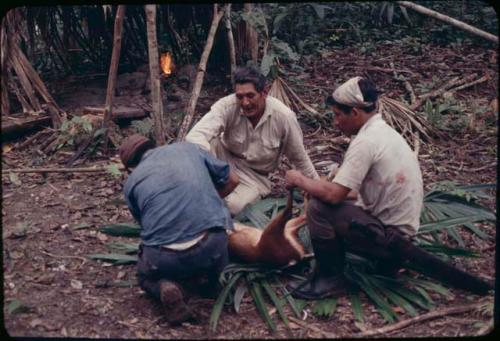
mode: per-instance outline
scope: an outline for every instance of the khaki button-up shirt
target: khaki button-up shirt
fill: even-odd
[[[418,160],[402,136],[398,133],[383,120],[381,114],[376,114],[367,121],[352,140],[346,153],[342,164],[333,181],[354,190],[358,191],[361,199],[357,204],[367,210],[379,219],[386,225],[396,225],[405,233],[412,235],[418,231],[420,215],[423,203],[423,182]]]
[[[305,175],[314,179],[319,178],[317,173],[304,147],[302,133],[294,112],[277,99],[267,95],[265,110],[263,115],[257,125],[253,127],[249,119],[242,114],[236,96],[232,94],[221,99],[214,104],[211,109],[191,130],[186,137],[186,141],[198,144],[210,151],[210,142],[216,137],[220,136],[222,144],[235,157],[245,161],[248,167],[260,173],[266,174],[275,170],[278,166],[280,157],[283,153],[295,167]]]

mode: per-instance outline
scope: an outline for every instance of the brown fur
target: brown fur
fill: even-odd
[[[305,224],[305,215],[290,219],[292,215],[292,203],[293,205],[292,191],[290,191],[285,209],[278,214],[263,230],[237,223],[235,223],[235,229],[229,236],[229,253],[242,261],[252,263],[262,263],[274,266],[282,266],[297,262],[305,256],[305,249],[298,240],[298,230]]]

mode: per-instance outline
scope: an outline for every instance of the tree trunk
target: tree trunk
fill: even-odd
[[[234,74],[236,67],[236,57],[235,46],[232,28],[231,23],[231,4],[229,3],[230,4],[226,4],[225,15],[225,23],[227,31],[227,35],[229,50],[230,63],[231,79],[231,83],[233,87],[234,85]]]
[[[156,32],[156,5],[145,5],[145,10],[147,18],[148,53],[149,55],[150,79],[151,83],[151,93],[153,113],[154,123],[154,133],[156,144],[159,146],[165,144],[165,127],[161,89],[159,69],[159,59],[158,46]]]
[[[251,58],[253,62],[257,63],[258,61],[258,35],[256,31],[252,26],[247,23],[246,24],[246,37],[247,47],[250,53]],[[246,3],[245,2],[244,7],[245,12],[252,12],[254,7],[254,3]]]
[[[214,8],[213,19],[204,50],[201,56],[197,74],[190,99],[187,106],[185,115],[176,140],[179,141],[183,141],[190,127],[195,111],[196,105],[203,82],[204,74],[205,74],[207,61],[213,45],[215,34],[221,19],[224,14],[223,10],[219,11],[217,4],[214,4]]]
[[[498,37],[494,35],[481,30],[469,25],[465,23],[425,7],[421,6],[409,1],[396,1],[400,5],[412,9],[420,13],[434,18],[440,20],[457,27],[488,40],[489,40],[498,44]]]
[[[114,24],[113,47],[111,60],[107,86],[106,101],[104,109],[103,127],[107,128],[103,138],[104,152],[107,153],[108,139],[111,137],[113,144],[118,148],[118,141],[113,141],[113,134],[118,131],[117,126],[111,121],[112,113],[112,109],[115,87],[118,67],[119,63],[121,48],[121,41],[123,21],[126,9],[125,5],[119,5],[117,11]]]

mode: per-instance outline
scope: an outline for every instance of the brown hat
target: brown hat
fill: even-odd
[[[149,139],[139,134],[135,134],[124,139],[119,149],[119,155],[123,165],[127,168],[136,166],[139,162],[141,158],[145,151],[154,147],[154,143]]]

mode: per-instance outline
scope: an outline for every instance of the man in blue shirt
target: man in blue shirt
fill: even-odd
[[[219,274],[228,262],[227,235],[225,230],[233,228],[230,214],[222,198],[229,194],[238,184],[238,178],[231,170],[227,163],[217,159],[197,145],[185,142],[162,146],[155,148],[152,141],[140,135],[133,135],[124,140],[120,148],[120,158],[127,169],[134,168],[124,185],[125,198],[130,211],[141,226],[141,243],[139,251],[138,270],[139,285],[149,294],[162,302],[168,321],[173,325],[196,317],[186,303],[186,294],[190,294],[188,283],[198,283],[194,289],[199,293],[204,287],[216,287]]]

